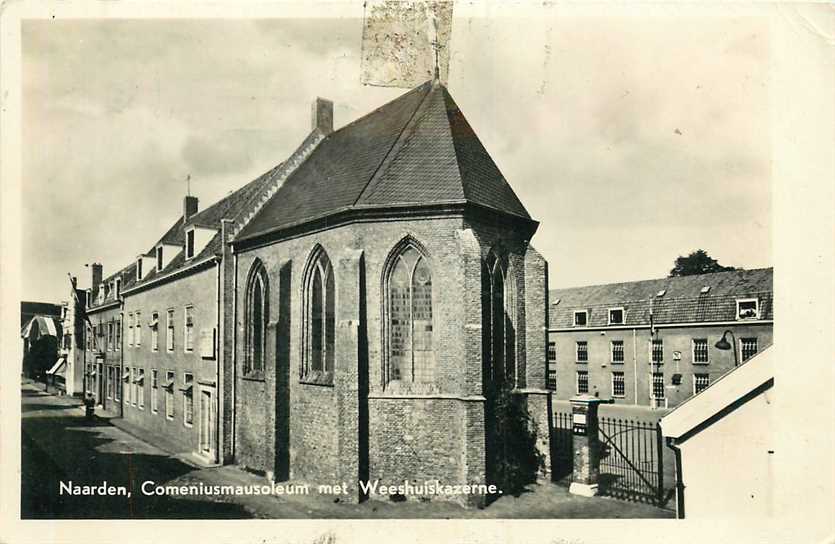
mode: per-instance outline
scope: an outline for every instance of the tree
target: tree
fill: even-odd
[[[703,249],[699,249],[686,256],[680,256],[675,260],[674,267],[670,272],[668,277],[676,277],[728,271],[735,270],[735,267],[728,267],[720,265],[716,260],[712,258]]]

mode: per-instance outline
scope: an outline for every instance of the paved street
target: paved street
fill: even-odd
[[[205,495],[184,497],[146,496],[138,490],[143,482],[148,480],[167,485],[264,485],[263,479],[230,466],[201,469],[186,463],[102,419],[87,424],[79,400],[44,393],[31,384],[22,384],[22,518],[414,518],[671,518],[675,515],[668,510],[606,498],[585,498],[569,495],[564,487],[550,484],[530,486],[529,491],[516,498],[509,496],[501,498],[485,509],[464,509],[451,503],[410,501],[399,503],[374,500],[355,505],[336,502],[332,496],[313,493],[307,496],[257,496]],[[125,487],[131,496],[71,496],[59,493],[59,482],[72,480],[75,485],[100,485],[105,479],[108,485]]]

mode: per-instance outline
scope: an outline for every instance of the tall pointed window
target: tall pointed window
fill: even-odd
[[[253,377],[262,377],[264,370],[264,354],[266,345],[265,332],[268,315],[267,299],[267,280],[266,271],[260,261],[256,261],[250,273],[246,294],[246,308],[244,374]]]
[[[433,383],[435,379],[435,361],[433,345],[433,324],[432,275],[430,266],[423,252],[412,241],[407,241],[395,249],[394,257],[390,259],[385,283],[387,300],[388,363],[386,370],[386,383],[397,380],[404,382]]]
[[[335,290],[333,268],[327,254],[321,246],[317,246],[312,253],[305,273],[304,288],[305,317],[303,323],[303,362],[301,372],[301,379],[323,384],[331,384],[333,380],[335,353]]]
[[[514,291],[513,286],[513,274],[506,259],[499,258],[492,250],[483,264],[482,271],[483,350],[484,366],[484,379],[490,383],[497,384],[504,380],[516,385],[516,364],[515,355],[516,343],[513,310]]]

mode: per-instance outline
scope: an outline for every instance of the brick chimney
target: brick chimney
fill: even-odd
[[[196,214],[198,210],[198,198],[194,196],[184,196],[183,211],[183,216],[185,222],[192,216]]]
[[[91,266],[92,273],[91,278],[91,286],[93,297],[95,300],[102,278],[102,265],[99,263],[93,263]]]
[[[333,102],[323,98],[317,97],[312,104],[312,130],[318,129],[326,135],[333,131]]]

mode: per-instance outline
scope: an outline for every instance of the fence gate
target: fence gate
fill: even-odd
[[[602,494],[624,499],[652,503],[660,505],[664,502],[663,461],[662,438],[660,424],[617,418],[599,417],[600,463],[600,489]]]

